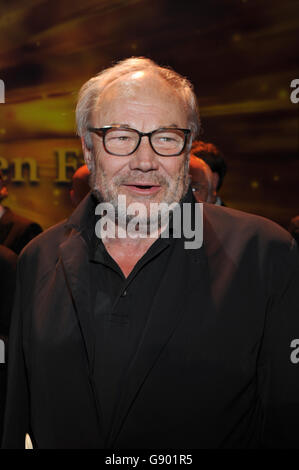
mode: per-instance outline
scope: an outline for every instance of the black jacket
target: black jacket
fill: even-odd
[[[87,225],[94,211],[91,196],[87,195],[68,221],[59,224],[40,235],[25,248],[19,259],[17,290],[11,329],[9,377],[6,422],[3,443],[4,448],[24,447],[24,432],[30,432],[35,448],[224,448],[299,447],[299,366],[293,340],[299,337],[299,259],[296,245],[289,234],[271,221],[230,209],[204,203],[204,239],[202,248],[184,250],[184,238],[178,239],[154,301],[149,320],[136,356],[128,372],[109,440],[104,442],[101,427],[101,406],[95,389],[93,371],[94,337],[93,320],[89,304],[88,258],[85,238]],[[76,334],[76,340],[68,341],[71,332]]]
[[[0,220],[0,243],[14,251],[17,255],[24,248],[26,244],[30,241],[36,236],[42,232],[42,228],[38,224],[16,214],[9,208],[5,206],[5,211]]]

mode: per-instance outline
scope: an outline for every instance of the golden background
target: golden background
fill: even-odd
[[[0,105],[0,156],[8,162],[10,170],[5,172],[11,180],[13,158],[32,158],[38,162],[40,182],[35,184],[31,183],[25,170],[25,183],[9,183],[9,198],[4,202],[17,212],[38,222],[46,228],[67,216],[71,211],[67,185],[55,183],[57,170],[56,153],[59,149],[77,151],[78,166],[81,162],[80,143],[75,134],[74,109],[78,90],[86,80],[115,61],[131,56],[145,55],[164,65],[169,65],[192,81],[199,99],[204,132],[202,138],[216,143],[224,152],[228,165],[228,171],[221,194],[227,205],[268,217],[287,227],[290,217],[299,213],[299,113],[299,105],[290,103],[291,81],[298,77],[299,25],[299,2],[292,0],[198,0],[194,1],[160,0],[60,0],[0,0],[0,77],[6,85],[5,103]]]

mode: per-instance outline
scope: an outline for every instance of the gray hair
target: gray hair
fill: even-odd
[[[155,72],[168,82],[176,91],[180,93],[187,107],[189,124],[191,129],[193,141],[198,136],[200,129],[200,120],[197,99],[190,81],[173,70],[167,67],[162,67],[158,65],[150,59],[142,57],[132,57],[121,61],[110,67],[105,69],[85,83],[80,89],[76,109],[77,134],[83,138],[88,149],[92,149],[92,141],[87,129],[90,124],[90,117],[96,103],[106,87],[119,78],[130,73],[148,70]],[[190,148],[192,143],[190,138]]]

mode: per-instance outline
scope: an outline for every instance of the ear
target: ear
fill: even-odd
[[[85,142],[84,137],[81,137],[81,142],[84,158],[84,159],[89,171],[92,173],[94,168],[94,163],[93,154],[92,150],[88,149]]]
[[[217,195],[217,188],[219,180],[219,176],[218,173],[214,172],[212,174],[212,181],[213,191],[213,195]]]
[[[0,185],[0,201],[6,198],[7,196],[8,198],[8,191],[6,186],[1,187]]]

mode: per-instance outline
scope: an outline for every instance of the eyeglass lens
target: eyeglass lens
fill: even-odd
[[[139,142],[139,134],[135,130],[123,128],[119,128],[117,129],[112,129],[108,130],[105,136],[105,144],[107,151],[115,154],[124,156],[136,150]],[[156,131],[151,136],[151,143],[155,151],[163,155],[171,155],[179,153],[183,148],[185,140],[185,136],[183,132],[177,129],[168,129],[166,130]]]

